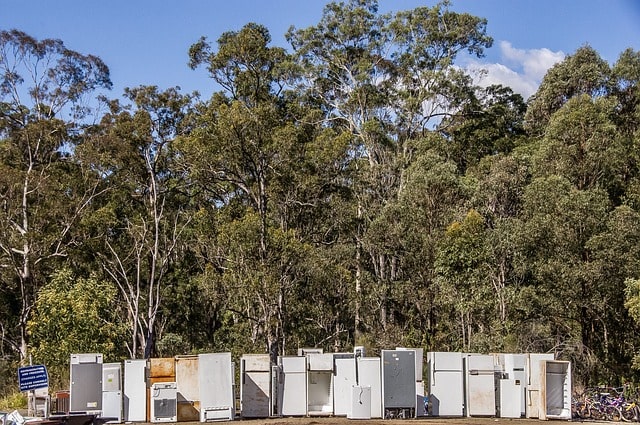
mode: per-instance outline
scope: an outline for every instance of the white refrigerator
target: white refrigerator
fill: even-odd
[[[333,354],[329,353],[311,353],[307,355],[307,414],[311,416],[320,416],[333,415]]]
[[[268,418],[271,414],[271,367],[270,356],[267,354],[246,354],[241,357],[240,364],[240,402],[241,416],[244,418]]]
[[[360,357],[357,364],[358,370],[358,385],[361,387],[370,387],[370,418],[382,418],[382,398],[381,365],[381,359],[378,357]]]
[[[143,359],[131,359],[124,361],[123,418],[124,422],[146,422],[146,417],[147,395],[146,378],[147,360]]]
[[[352,390],[352,386],[356,384],[356,365],[354,355],[351,353],[334,354],[333,400],[334,406],[334,415],[339,416],[346,416],[350,408],[350,401]]]
[[[528,356],[526,366],[526,418],[539,418],[540,414],[541,379],[541,371],[542,369],[541,362],[549,360],[554,360],[554,353],[529,353]]]
[[[107,418],[113,418],[113,420],[106,423],[118,423],[122,422],[122,409],[123,405],[121,371],[122,373],[122,367],[120,363],[104,363],[102,366],[102,417]]]
[[[463,366],[462,353],[456,352],[427,352],[429,416],[434,416],[457,417],[463,416],[464,398],[463,375]]]
[[[463,358],[465,374],[465,404],[466,416],[470,417],[477,416],[495,416],[496,410],[495,387],[494,355],[469,354]]]
[[[234,420],[235,416],[235,370],[231,355],[228,351],[224,353],[214,353],[198,354],[198,361],[199,386],[200,398],[200,421],[203,422],[225,420]]]
[[[504,369],[504,373],[506,373],[508,379],[516,381],[514,383],[519,391],[519,400],[518,404],[520,413],[520,416],[525,416],[526,412],[526,374],[527,354],[503,354]]]
[[[281,416],[306,416],[307,412],[307,391],[306,368],[306,357],[302,356],[280,356],[278,359],[278,414]]]

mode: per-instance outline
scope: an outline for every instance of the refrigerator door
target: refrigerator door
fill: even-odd
[[[334,361],[334,414],[337,416],[347,416],[350,406],[350,401],[352,386],[356,384],[355,360],[352,355],[351,357],[341,358],[335,358]]]
[[[230,352],[224,353],[215,353],[199,354],[198,359],[199,364],[198,368],[200,397],[200,422],[206,422],[212,420],[233,420],[235,416],[235,396],[234,367]]]
[[[554,360],[554,353],[530,353],[528,356],[526,370],[527,379],[526,402],[526,418],[539,418],[540,414],[540,408],[541,374],[541,361]]]
[[[72,354],[70,364],[70,412],[94,412],[102,410],[102,354]]]
[[[383,411],[390,409],[415,409],[416,404],[415,381],[415,372],[416,364],[414,351],[382,350],[382,389]]]
[[[147,360],[125,360],[124,365],[124,385],[123,396],[124,413],[123,418],[125,422],[146,422],[147,391],[146,386],[146,374]]]
[[[177,421],[181,422],[192,421],[198,421],[200,417],[199,373],[198,375],[199,364],[197,355],[188,355],[184,356],[175,356],[175,376],[177,387]]]
[[[305,416],[307,413],[307,396],[306,357],[282,356],[278,358],[279,362],[279,378],[278,382],[279,386],[278,397],[279,414],[283,416]]]
[[[507,374],[507,378],[515,380],[520,394],[520,416],[525,416],[526,412],[526,390],[527,386],[526,373],[527,354],[504,354],[504,372]]]
[[[467,416],[495,416],[495,394],[494,357],[490,355],[468,355],[465,357],[466,397],[466,404],[465,402]]]
[[[428,385],[429,391],[429,416],[435,416],[458,417],[463,416],[464,397],[462,353],[454,352],[427,352],[427,359],[429,379]]]
[[[381,369],[381,359],[378,357],[363,357],[358,359],[358,365],[359,387],[370,387],[371,397],[370,395],[371,414],[371,418],[382,418],[382,392]]]

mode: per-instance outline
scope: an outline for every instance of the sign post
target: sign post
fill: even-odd
[[[30,392],[33,404],[33,411],[35,412],[36,404],[35,389],[47,388],[49,386],[48,379],[48,374],[45,365],[32,365],[30,366],[20,367],[18,370],[18,378],[19,388],[21,392]],[[48,408],[47,403],[45,403],[45,417],[49,416],[47,413]]]

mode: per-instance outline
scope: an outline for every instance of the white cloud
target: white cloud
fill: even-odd
[[[485,63],[477,61],[472,61],[467,64],[466,68],[473,77],[475,82],[481,86],[488,86],[494,84],[500,84],[511,87],[514,91],[522,95],[525,100],[534,94],[548,69],[558,62],[564,59],[565,55],[562,51],[554,52],[546,48],[525,50],[514,48],[508,41],[503,41],[498,44],[501,52],[501,63]]]

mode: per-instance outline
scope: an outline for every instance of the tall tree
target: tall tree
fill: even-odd
[[[53,268],[55,260],[67,257],[69,246],[81,242],[74,239],[72,229],[93,198],[101,191],[99,178],[82,164],[73,161],[72,154],[75,145],[82,135],[82,120],[89,111],[86,97],[97,88],[111,88],[108,67],[96,56],[81,54],[65,47],[62,41],[50,39],[38,40],[20,31],[0,31],[0,197],[1,201],[0,250],[0,267],[2,271],[2,291],[10,293],[9,297],[18,305],[15,322],[6,317],[0,318],[3,342],[16,351],[23,360],[27,355],[27,321],[39,288]]]
[[[161,91],[156,86],[143,86],[125,90],[126,97],[133,102],[133,111],[121,108],[118,102],[112,102],[112,111],[103,118],[101,127],[94,136],[93,152],[84,152],[94,158],[93,166],[102,171],[112,190],[110,195],[95,213],[96,224],[91,232],[95,240],[94,251],[104,271],[118,286],[127,308],[131,334],[129,348],[131,357],[143,356],[147,358],[153,355],[157,335],[161,330],[161,310],[164,287],[171,283],[171,273],[177,266],[182,251],[185,231],[190,220],[189,203],[184,176],[175,161],[172,145],[175,138],[190,131],[185,122],[192,99],[192,95],[184,95],[174,88]]]
[[[390,252],[370,239],[368,230],[381,212],[385,204],[395,198],[402,185],[402,174],[411,157],[408,140],[425,133],[435,117],[456,112],[467,97],[470,80],[453,66],[457,54],[464,50],[479,55],[493,42],[485,33],[486,21],[469,15],[451,12],[444,3],[431,8],[423,7],[391,15],[379,15],[377,0],[353,0],[345,3],[329,2],[318,25],[303,29],[290,28],[287,36],[304,72],[300,87],[322,105],[325,123],[351,135],[353,142],[349,149],[353,167],[357,172],[351,186],[357,199],[358,226],[354,235],[354,270],[355,298],[354,317],[356,338],[374,324],[362,322],[364,316],[379,318],[374,322],[385,329],[388,321],[394,314],[388,311],[387,296],[392,284],[398,278],[398,252]],[[379,298],[368,312],[364,310],[363,301],[365,277],[369,275],[373,277],[371,284]]]

